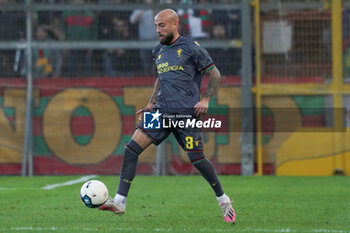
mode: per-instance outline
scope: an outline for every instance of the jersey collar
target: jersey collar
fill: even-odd
[[[168,45],[165,46],[170,47],[171,47],[178,41],[181,36],[179,34],[179,36],[175,41]]]

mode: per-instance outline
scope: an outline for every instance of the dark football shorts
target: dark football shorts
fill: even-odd
[[[143,121],[141,121],[136,128],[146,135],[152,142],[153,144],[158,145],[168,137],[170,133],[173,133],[176,139],[179,144],[185,151],[189,151],[198,152],[203,151],[203,145],[202,141],[201,128],[186,128],[174,127],[166,128],[162,127],[159,129],[150,129],[144,128]],[[176,121],[186,120],[186,118],[180,118]]]

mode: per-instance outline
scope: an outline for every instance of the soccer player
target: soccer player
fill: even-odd
[[[137,111],[137,114],[141,114],[139,118],[141,120],[143,112],[148,112],[157,109],[169,109],[178,113],[184,113],[181,111],[188,109],[192,109],[192,114],[197,118],[204,115],[207,112],[210,99],[215,93],[221,77],[219,70],[216,67],[206,50],[199,46],[199,44],[179,35],[178,29],[179,23],[179,19],[177,13],[169,8],[161,11],[156,15],[154,20],[160,43],[152,51],[157,68],[158,76],[154,86],[153,92],[147,106]],[[199,171],[211,186],[215,193],[225,221],[235,223],[236,214],[232,206],[230,198],[225,194],[214,167],[211,162],[206,159],[203,152],[203,145],[200,130],[191,128],[178,128],[178,127],[158,129],[147,129],[141,121],[134,133],[131,139],[125,147],[122,167],[120,177],[118,191],[114,198],[109,198],[106,203],[99,208],[101,210],[108,210],[120,215],[124,213],[126,208],[126,199],[132,182],[136,173],[138,158],[142,151],[148,147],[151,143],[158,145],[172,132],[182,148],[186,151],[191,162]],[[210,79],[206,91],[200,100],[200,85],[203,74],[209,75]]]

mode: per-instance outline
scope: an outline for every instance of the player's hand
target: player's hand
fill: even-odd
[[[209,103],[209,99],[205,98],[201,99],[194,107],[194,112],[197,117],[200,117],[206,114],[208,109]]]
[[[143,112],[148,112],[153,110],[154,105],[150,104],[147,105],[147,106],[137,111],[136,114],[140,114],[139,118],[137,119],[142,120],[143,118]]]

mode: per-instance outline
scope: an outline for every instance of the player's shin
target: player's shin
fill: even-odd
[[[221,197],[224,193],[220,182],[217,175],[214,167],[211,162],[207,160],[204,156],[203,152],[189,152],[188,155],[194,167],[195,167],[199,170],[201,174],[211,186],[213,189],[217,197]]]
[[[125,147],[124,152],[123,163],[120,176],[119,185],[118,189],[117,194],[122,196],[127,197],[131,184],[136,174],[136,171],[138,162],[138,158],[139,154],[144,150],[133,140],[131,140]]]

